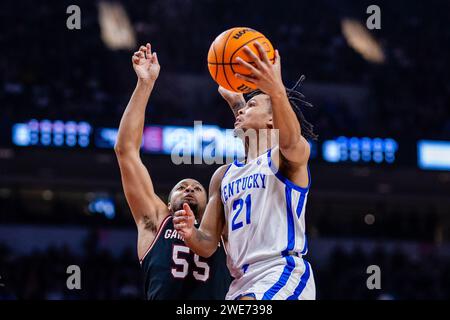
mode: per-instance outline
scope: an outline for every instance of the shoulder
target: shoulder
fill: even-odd
[[[225,174],[228,170],[232,164],[227,164],[220,166],[214,173],[211,179],[210,184],[210,189],[214,189],[213,190],[219,187]]]

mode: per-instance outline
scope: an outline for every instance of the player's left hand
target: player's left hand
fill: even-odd
[[[243,47],[245,52],[255,64],[255,66],[245,61],[241,58],[237,56],[236,60],[239,64],[248,70],[250,74],[246,75],[236,73],[235,77],[254,84],[262,91],[270,96],[285,92],[285,88],[282,81],[280,56],[278,50],[275,50],[275,62],[272,64],[267,55],[267,53],[259,42],[255,41],[255,45],[259,52],[260,58],[247,46]]]

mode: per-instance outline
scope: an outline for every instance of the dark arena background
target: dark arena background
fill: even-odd
[[[222,31],[235,26],[251,27],[263,33],[281,53],[284,84],[291,87],[302,73],[308,77],[300,89],[315,106],[305,110],[305,116],[315,127],[320,139],[311,142],[311,192],[308,198],[306,219],[309,250],[307,257],[313,267],[318,300],[371,300],[450,299],[450,78],[449,74],[450,30],[448,23],[450,1],[423,1],[260,1],[208,0],[52,1],[0,1],[0,299],[96,300],[115,299],[144,299],[143,281],[136,252],[136,228],[123,193],[118,164],[113,149],[120,119],[136,83],[130,57],[140,45],[149,42],[158,53],[161,71],[147,109],[141,157],[152,176],[157,194],[165,201],[175,183],[185,177],[196,178],[206,187],[218,164],[174,164],[171,159],[171,147],[180,140],[193,141],[199,145],[224,145],[226,128],[233,128],[233,116],[208,72],[206,57],[210,44]],[[81,289],[68,290],[69,266],[78,266],[81,271]],[[367,12],[370,4],[380,8],[379,25],[369,29],[373,12]],[[71,5],[79,6],[80,28],[71,28]],[[377,269],[381,276],[378,288],[367,286]],[[203,134],[194,131],[194,120],[203,120]]]

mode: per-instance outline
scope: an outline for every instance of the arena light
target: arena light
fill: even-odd
[[[363,137],[364,138],[352,137],[346,137],[342,136],[335,139],[324,141],[322,147],[322,153],[324,160],[331,163],[348,162],[361,162],[366,163],[371,162],[380,163],[385,162],[391,164],[395,162],[396,156],[398,149],[398,144],[394,139],[386,138],[387,139]]]
[[[108,219],[114,219],[116,212],[114,201],[111,197],[103,196],[98,196],[93,199],[93,200],[89,202],[88,207],[88,211],[92,214],[97,214],[105,216]]]
[[[99,4],[99,23],[101,31],[101,38],[107,47],[113,50],[118,50],[122,49],[129,50],[137,47],[135,33],[132,27],[132,25],[125,10],[121,4],[112,2],[101,1]]]
[[[417,145],[418,157],[418,165],[421,169],[428,170],[443,170],[450,171],[450,141],[440,141],[424,140],[420,140]]]
[[[381,64],[385,62],[385,56],[382,49],[380,44],[379,44],[362,24],[356,20],[346,18],[341,21],[341,26],[342,32],[349,46],[359,53],[368,61],[374,63]]]
[[[85,148],[89,146],[90,142],[90,137],[92,132],[92,128],[90,124],[86,122],[79,122],[69,121],[65,122],[60,120],[53,121],[45,119],[41,120],[32,119],[26,123],[17,123],[12,126],[12,141],[14,145],[24,147],[29,146],[52,147],[80,147]]]

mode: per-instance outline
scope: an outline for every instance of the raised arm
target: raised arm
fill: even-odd
[[[258,49],[260,58],[248,48],[243,49],[251,58],[255,64],[254,66],[238,57],[236,61],[246,68],[252,73],[248,76],[237,73],[237,77],[255,84],[263,92],[270,96],[272,108],[273,127],[279,130],[279,148],[283,159],[289,161],[291,166],[298,167],[306,165],[309,158],[310,151],[309,143],[301,134],[301,127],[296,115],[292,108],[288,99],[285,87],[282,80],[281,71],[281,62],[278,50],[275,51],[275,62],[272,64],[268,58],[267,54],[262,46],[257,41],[255,45]]]
[[[220,187],[223,176],[228,166],[229,165],[225,165],[216,170],[211,179],[209,190],[209,198],[208,203],[199,228],[195,228],[194,223],[195,218],[188,205],[184,204],[183,209],[176,212],[173,220],[175,229],[182,235],[186,244],[198,255],[206,258],[211,256],[217,249],[225,224],[225,219],[223,205],[221,199]]]
[[[149,229],[155,232],[164,216],[169,213],[167,207],[164,203],[155,193],[152,181],[149,174],[140,157],[140,149],[144,124],[146,106],[154,85],[159,73],[160,68],[156,54],[151,52],[150,43],[145,46],[141,46],[139,51],[135,52],[132,58],[133,67],[137,75],[138,79],[136,87],[121,119],[116,143],[114,148],[119,164],[124,192],[137,226],[138,230]]]

